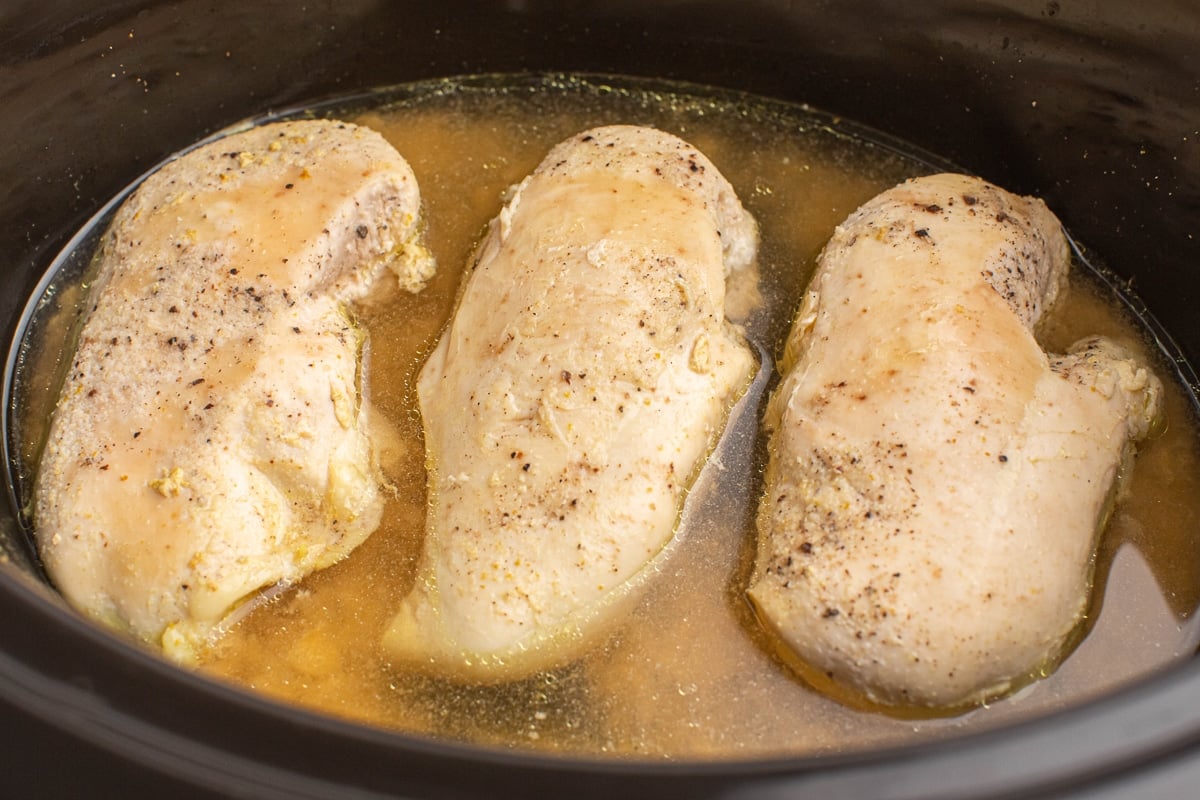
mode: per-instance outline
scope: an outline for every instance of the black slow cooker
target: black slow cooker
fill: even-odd
[[[894,134],[1016,191],[1039,195],[1137,291],[1193,364],[1200,358],[1200,328],[1193,315],[1200,289],[1200,6],[1187,0],[928,2],[716,0],[535,0],[407,2],[383,0],[92,0],[10,0],[0,8],[0,316],[8,340],[48,263],[94,210],[150,166],[202,136],[248,116],[374,86],[479,72],[576,71],[682,79],[802,102]],[[1200,782],[1200,658],[1085,705],[1004,728],[934,743],[837,756],[745,762],[655,763],[556,758],[430,741],[341,722],[234,690],[171,666],[93,627],[71,613],[41,579],[11,507],[0,522],[6,564],[0,565],[0,795],[15,797],[258,797],[653,796],[958,798],[963,797],[1193,797]]]

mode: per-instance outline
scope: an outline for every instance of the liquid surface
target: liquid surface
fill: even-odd
[[[1200,475],[1191,401],[1165,369],[1167,430],[1141,449],[1127,497],[1118,506],[1101,542],[1088,636],[1056,672],[1008,699],[949,719],[914,720],[855,710],[815,693],[775,659],[743,596],[753,558],[755,513],[765,452],[757,426],[761,393],[750,398],[690,497],[677,547],[635,612],[606,645],[569,667],[503,686],[465,686],[393,668],[378,642],[414,578],[425,516],[424,452],[415,400],[416,373],[451,313],[464,265],[487,223],[501,208],[505,190],[528,174],[555,143],[585,128],[608,123],[651,124],[687,139],[713,160],[760,223],[763,306],[746,323],[748,335],[769,356],[777,354],[819,252],[835,226],[861,203],[907,177],[939,168],[928,160],[850,134],[831,120],[796,108],[645,84],[554,80],[519,82],[502,90],[483,80],[466,85],[431,84],[344,108],[320,109],[378,129],[396,146],[418,175],[438,277],[418,296],[383,290],[357,310],[370,338],[366,367],[369,397],[385,420],[383,467],[394,488],[382,527],[349,558],[254,608],[214,648],[200,669],[287,702],[372,725],[450,739],[575,754],[689,758],[734,758],[813,754],[947,736],[1077,704],[1194,652],[1200,631],[1191,619],[1200,598],[1200,567],[1195,520],[1200,519]],[[1155,363],[1163,363],[1152,342],[1101,284],[1076,268],[1069,296],[1041,332],[1044,347],[1059,351],[1084,334],[1101,333],[1123,341]],[[25,414],[17,420],[25,463],[35,460],[44,410],[53,402],[55,346],[28,359]],[[46,341],[64,341],[77,301],[65,286],[43,314]]]

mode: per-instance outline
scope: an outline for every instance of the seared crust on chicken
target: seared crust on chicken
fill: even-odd
[[[783,381],[769,403],[770,459],[759,517],[759,551],[750,596],[762,620],[814,681],[839,685],[859,697],[889,705],[954,708],[1000,695],[1058,660],[1088,603],[1094,549],[1122,463],[1159,415],[1161,386],[1156,378],[1117,344],[1097,337],[1078,343],[1066,356],[1048,357],[1034,339],[1033,327],[1066,285],[1070,252],[1059,223],[1041,201],[1017,197],[973,177],[938,175],[909,181],[869,201],[840,226],[824,251],[786,347]]]
[[[161,167],[122,205],[106,235],[90,290],[87,314],[54,417],[35,485],[35,520],[38,545],[50,577],[70,602],[86,613],[154,642],[178,659],[190,659],[237,606],[264,587],[292,582],[343,557],[375,529],[381,514],[380,479],[367,431],[368,410],[360,395],[359,356],[363,341],[344,304],[362,296],[389,267],[407,290],[418,290],[432,273],[432,261],[417,242],[419,198],[414,174],[395,150],[373,131],[334,121],[301,121],[266,125],[211,142]]]

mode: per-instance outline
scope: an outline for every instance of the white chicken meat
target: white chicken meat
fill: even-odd
[[[264,587],[292,582],[345,556],[377,527],[381,514],[380,477],[368,433],[368,408],[360,394],[360,354],[364,339],[345,309],[390,267],[404,288],[416,292],[432,274],[433,263],[418,241],[419,197],[415,177],[402,157],[374,131],[334,121],[299,121],[266,125],[213,141],[170,162],[146,179],[118,211],[107,234],[91,285],[86,316],[53,419],[36,480],[34,516],[40,554],[53,583],[79,610],[162,646],[175,659],[190,660],[237,607]]]
[[[403,602],[384,640],[396,657],[466,679],[509,680],[571,660],[616,618],[669,545],[688,489],[724,427],[728,411],[756,370],[756,358],[724,312],[727,275],[751,267],[757,248],[756,225],[712,163],[687,142],[654,129],[614,125],[584,132],[556,146],[532,175],[516,188],[477,252],[452,321],[420,373],[418,391],[426,439],[430,497],[424,554],[415,588]]]
[[[1081,340],[1064,356],[1047,356],[1034,338],[1033,327],[1066,285],[1070,251],[1059,223],[1041,201],[1017,197],[976,178],[946,174],[911,180],[873,199],[839,226],[821,257],[787,344],[782,382],[769,403],[770,458],[759,516],[759,553],[749,594],[761,618],[812,680],[885,705],[954,708],[996,697],[1054,664],[1086,612],[1097,533],[1105,521],[1118,476],[1136,441],[1146,436],[1159,413],[1161,385],[1151,372],[1117,344],[1099,337]]]

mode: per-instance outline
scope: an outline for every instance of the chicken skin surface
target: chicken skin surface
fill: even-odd
[[[975,178],[945,174],[910,180],[869,201],[840,225],[823,252],[787,343],[782,381],[768,405],[769,463],[758,519],[758,555],[748,596],[790,660],[815,683],[887,706],[956,709],[1000,695],[1055,664],[1084,615],[1089,596],[1094,550],[1122,470],[1159,415],[1161,383],[1120,345],[1099,337],[1081,340],[1064,355],[1046,355],[1033,336],[1034,325],[1066,287],[1070,249],[1058,221],[1041,201],[1017,197]]]
[[[299,121],[266,125],[216,140],[179,157],[148,177],[119,209],[102,245],[77,346],[54,415],[36,480],[34,515],[38,545],[49,576],[69,602],[89,615],[131,632],[180,660],[191,660],[237,608],[263,588],[292,582],[343,557],[377,528],[382,508],[379,473],[368,433],[369,413],[360,393],[360,354],[364,338],[345,309],[390,268],[406,290],[417,291],[432,274],[432,262],[418,241],[419,194],[413,172],[395,150],[373,131],[334,121]]]
[[[513,680],[574,658],[617,618],[670,545],[687,491],[722,431],[730,409],[756,370],[756,358],[725,314],[726,277],[753,264],[757,245],[756,225],[712,163],[688,143],[657,130],[626,125],[592,129],[559,144],[514,191],[478,250],[452,321],[420,373],[418,391],[426,438],[430,494],[425,547],[417,581],[384,638],[393,655],[467,680]]]

